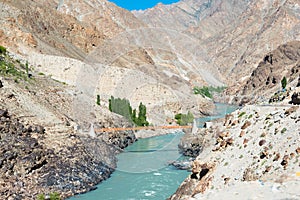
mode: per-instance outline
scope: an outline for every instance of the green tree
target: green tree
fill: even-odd
[[[135,108],[132,113],[132,121],[136,124],[137,123],[136,110]]]
[[[286,77],[282,77],[284,78],[281,80],[282,89],[285,89],[287,84],[287,80]]]
[[[25,67],[27,77],[29,77],[29,65],[27,60],[25,66],[26,68]]]
[[[100,105],[100,95],[97,95],[97,97],[96,104],[99,105]]]
[[[146,106],[141,103],[139,105],[139,112],[137,121],[137,125],[142,126],[148,126],[149,124],[148,120],[147,122],[146,111]]]
[[[118,114],[123,116],[124,117],[128,120],[133,122],[134,123],[139,126],[148,126],[149,124],[146,117],[146,106],[141,103],[140,102],[138,117],[137,116],[137,112],[135,108],[133,111],[129,101],[130,100],[125,99],[115,98],[112,95],[111,98],[109,100],[109,109],[110,111]]]

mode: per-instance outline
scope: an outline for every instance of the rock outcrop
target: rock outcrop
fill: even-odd
[[[288,84],[288,87],[296,87],[297,83],[293,85],[293,82],[297,82],[299,76],[300,70],[300,41],[293,41],[291,42],[280,46],[275,50],[265,55],[264,59],[259,63],[258,67],[254,70],[244,86],[241,95],[249,95],[253,96],[252,100],[259,98],[260,95],[266,98],[271,94],[282,90],[281,81],[285,76],[288,82],[292,84]]]
[[[12,198],[17,199],[33,199],[39,194],[54,191],[61,193],[64,196],[87,191],[92,189],[92,186],[107,178],[114,169],[98,160],[93,156],[86,153],[85,145],[78,137],[69,135],[70,139],[66,139],[72,141],[72,145],[63,150],[57,151],[50,146],[42,142],[45,135],[45,131],[43,127],[30,125],[26,127],[16,119],[8,114],[7,110],[0,110],[1,157],[0,166],[1,181],[0,196],[6,199]]]
[[[17,199],[35,199],[38,194],[48,194],[52,192],[58,192],[62,198],[89,191],[95,189],[95,185],[108,178],[114,170],[116,166],[116,162],[115,153],[132,143],[135,139],[134,135],[122,134],[121,135],[110,139],[106,142],[100,138],[91,138],[85,135],[76,135],[72,133],[65,133],[59,140],[64,140],[69,144],[57,149],[47,142],[47,135],[43,126],[31,125],[26,126],[13,117],[5,110],[0,109],[0,135],[1,139],[0,176],[1,176],[0,195],[3,198],[8,199],[12,198]]]
[[[294,92],[291,98],[291,103],[296,105],[300,105],[300,93],[298,92]]]

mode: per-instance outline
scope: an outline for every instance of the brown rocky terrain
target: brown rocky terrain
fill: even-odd
[[[18,59],[27,60],[30,64],[37,66],[36,70],[63,82],[73,85],[85,95],[92,103],[94,95],[100,94],[105,105],[109,104],[107,99],[112,96],[129,99],[136,108],[140,102],[146,103],[149,108],[148,117],[153,124],[164,124],[168,118],[173,118],[176,113],[187,110],[191,110],[195,116],[199,116],[199,110],[203,105],[212,108],[212,102],[205,99],[200,96],[194,96],[192,90],[191,77],[199,82],[204,83],[205,79],[198,75],[199,71],[195,65],[188,64],[186,54],[195,58],[191,52],[174,52],[174,48],[178,49],[176,32],[166,32],[162,30],[154,30],[150,29],[130,12],[120,8],[107,1],[91,1],[46,1],[2,1],[2,24],[0,45],[6,46]],[[88,89],[82,87],[83,81],[98,82]],[[169,37],[170,45],[165,45],[165,37]],[[217,80],[211,77],[211,82],[222,84]],[[92,106],[90,105],[85,110],[93,110]],[[86,67],[91,71],[85,71]],[[190,44],[195,43],[191,40]]]
[[[280,46],[275,50],[266,55],[263,60],[259,63],[258,67],[254,70],[250,77],[247,81],[242,92],[242,95],[252,94],[255,93],[259,93],[259,91],[263,91],[266,93],[272,93],[268,90],[275,87],[280,90],[282,86],[281,81],[283,77],[287,77],[288,83],[298,82],[300,66],[300,41],[293,41],[291,42]],[[293,87],[297,86],[295,83]]]
[[[75,3],[72,1],[64,1],[53,0],[49,1],[1,1],[1,22],[4,26],[1,27],[1,45],[6,46],[12,51],[22,54],[28,55],[27,47],[31,51],[40,52],[44,54],[48,54],[64,56],[80,59],[84,59],[87,53],[91,51],[105,40],[112,37],[128,28],[134,28],[144,26],[131,13],[122,9],[107,1],[79,1]]]
[[[158,5],[157,7],[143,11],[133,12],[137,17],[146,23],[153,27],[166,27],[171,30],[175,30],[188,35],[193,38],[197,38],[201,47],[198,51],[202,51],[198,56],[198,61],[201,60],[201,68],[206,69],[209,75],[213,76],[222,81],[229,86],[237,87],[245,81],[251,74],[265,54],[275,49],[279,46],[293,40],[300,40],[299,35],[299,12],[299,5],[295,0],[279,1],[237,1],[233,0],[227,1],[197,1],[187,0],[171,5]]]
[[[235,95],[237,97],[233,100],[242,103],[246,103],[258,101],[267,101],[276,93],[282,90],[281,80],[286,76],[287,82],[287,92],[289,97],[294,92],[290,90],[297,86],[300,73],[299,74],[300,66],[300,41],[292,41],[282,45],[273,51],[265,55],[257,67],[252,73],[250,77],[246,79],[244,84],[241,85],[241,87],[232,87],[227,89],[227,94]]]

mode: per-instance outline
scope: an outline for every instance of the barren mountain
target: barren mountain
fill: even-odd
[[[167,32],[163,30],[151,30],[131,13],[106,1],[52,1],[48,2],[32,1],[8,1],[2,2],[2,22],[3,26],[0,45],[7,46],[9,50],[16,53],[18,58],[29,61],[37,70],[58,80],[73,85],[89,99],[85,104],[92,102],[96,94],[100,94],[103,102],[108,103],[108,98],[112,95],[117,97],[129,99],[136,108],[140,102],[146,103],[149,108],[149,118],[155,124],[166,123],[166,118],[173,118],[176,113],[188,110],[192,110],[195,116],[199,115],[199,109],[212,103],[199,96],[192,95],[193,81],[203,84],[208,81],[218,85],[223,84],[213,77],[198,76],[207,72],[197,68],[197,58],[192,51],[199,47],[190,40],[187,45],[193,44],[193,50],[182,49],[175,32]],[[85,110],[92,110],[91,106],[87,106]],[[169,40],[169,44],[165,46],[166,38]],[[89,86],[83,83],[91,82]],[[162,111],[163,115],[157,117]]]
[[[275,49],[280,45],[293,40],[300,40],[300,28],[299,24],[300,18],[300,7],[296,0],[256,1],[251,1],[182,1],[178,3],[170,5],[159,5],[154,8],[143,11],[133,11],[136,16],[152,27],[167,27],[168,29],[175,30],[190,37],[199,39],[199,44],[202,48],[197,50],[203,52],[198,59],[202,61],[201,68],[207,70],[211,76],[215,77],[228,85],[235,85],[251,75],[252,70],[256,68],[259,62],[267,52]]]
[[[258,95],[262,95],[266,94],[266,98],[270,94],[282,89],[281,81],[285,76],[288,81],[288,87],[296,87],[300,73],[299,74],[300,66],[300,41],[294,41],[280,46],[275,50],[266,55],[263,60],[259,63],[258,67],[254,70],[250,77],[247,81],[242,91],[242,95],[250,95],[254,94]]]
[[[10,49],[22,54],[28,54],[31,50],[45,54],[51,54],[70,57],[83,60],[87,53],[91,51],[98,46],[106,39],[110,38],[123,31],[129,29],[143,26],[141,22],[134,17],[131,13],[107,1],[77,1],[77,2],[65,0],[59,1],[52,0],[50,1],[1,1],[1,24],[4,24],[1,28],[1,45],[6,46]]]

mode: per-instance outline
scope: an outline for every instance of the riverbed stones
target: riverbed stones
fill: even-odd
[[[185,134],[181,139],[181,140],[178,146],[179,148],[179,150],[183,155],[191,157],[195,157],[199,155],[203,150],[204,146],[208,145],[209,141],[209,136],[204,129],[199,131],[202,133],[195,135],[194,135],[190,133]]]
[[[242,126],[241,129],[243,129],[243,130],[250,126],[251,124],[251,122],[247,120]]]

